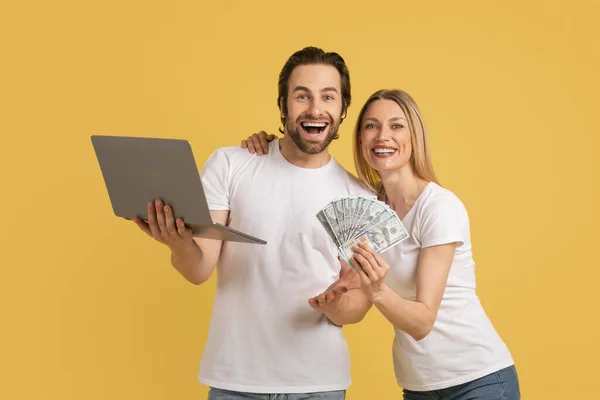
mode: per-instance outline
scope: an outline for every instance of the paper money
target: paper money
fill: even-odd
[[[341,239],[341,232],[337,217],[337,213],[335,212],[335,208],[333,204],[329,204],[324,210],[322,210],[325,217],[323,222],[322,220],[322,224],[326,223],[330,226],[330,231],[333,235],[332,239],[339,247],[343,242]]]
[[[371,200],[361,215],[357,220],[355,224],[354,232],[361,232],[365,230],[368,226],[370,224],[375,221],[378,216],[385,211],[389,211],[390,215],[395,212],[384,203],[380,202],[376,200]]]
[[[343,233],[345,229],[345,221],[343,209],[343,201],[342,199],[332,202],[335,211],[336,217],[338,224],[338,236],[341,241],[345,241],[343,237]]]
[[[352,247],[360,243],[366,243],[380,254],[409,237],[408,233],[394,210],[384,203],[374,198],[350,196],[332,201],[317,213],[317,217],[337,248],[340,256],[352,267],[350,260],[354,254]]]
[[[345,256],[345,258],[351,258],[353,253],[352,247],[360,243],[367,243],[379,254],[384,252],[396,244],[408,238],[409,235],[398,218],[392,216],[376,224],[370,226],[368,230],[356,237],[348,241],[341,246],[341,251]]]
[[[324,210],[322,210],[316,215],[319,220],[321,224],[325,229],[330,237],[338,247],[342,244],[341,243],[334,232],[332,226],[331,222],[328,219],[326,215]]]

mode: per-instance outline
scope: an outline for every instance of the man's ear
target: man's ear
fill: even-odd
[[[347,115],[347,111],[345,110],[344,110],[341,115],[341,120],[344,120],[345,119]]]
[[[279,100],[280,116],[282,118],[286,118],[286,114],[285,116],[283,109],[284,111],[284,98],[282,97],[281,96]]]

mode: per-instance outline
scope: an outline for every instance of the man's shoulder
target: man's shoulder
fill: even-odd
[[[209,161],[210,160],[217,163],[226,164],[230,168],[236,168],[247,163],[250,160],[257,156],[249,153],[247,149],[243,149],[239,146],[223,146],[215,149],[209,157]]]
[[[373,196],[374,192],[361,180],[342,166],[336,161],[336,171],[339,175],[341,179],[345,179],[348,188],[353,194],[363,196]]]
[[[349,183],[351,187],[356,193],[357,195],[366,196],[376,196],[376,193],[375,193],[361,180],[354,175],[348,172],[347,171]]]
[[[224,146],[216,148],[213,152],[213,154],[220,154],[225,157],[231,158],[242,157],[246,156],[246,158],[250,158],[251,155],[247,149],[243,149],[239,146]]]

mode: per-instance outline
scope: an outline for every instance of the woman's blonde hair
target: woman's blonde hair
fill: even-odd
[[[354,157],[355,167],[359,177],[364,184],[372,190],[377,193],[379,199],[383,201],[387,200],[385,190],[382,184],[381,177],[379,173],[367,163],[362,153],[361,144],[361,130],[363,117],[369,105],[379,100],[388,100],[396,102],[400,107],[406,116],[409,130],[411,135],[412,153],[409,161],[413,171],[416,176],[427,181],[438,183],[431,160],[426,129],[421,114],[417,105],[410,95],[401,90],[393,89],[395,90],[380,90],[371,95],[362,108],[359,114],[355,128],[354,135]]]

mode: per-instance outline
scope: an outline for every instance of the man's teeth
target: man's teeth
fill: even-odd
[[[323,122],[304,122],[301,124],[303,128],[308,134],[317,135],[321,134],[324,130],[327,125],[327,123]]]
[[[377,148],[373,150],[376,154],[390,154],[396,151],[394,150],[396,149],[389,149]]]
[[[301,124],[305,127],[311,127],[322,128],[326,126],[326,123],[310,122],[305,122]]]

